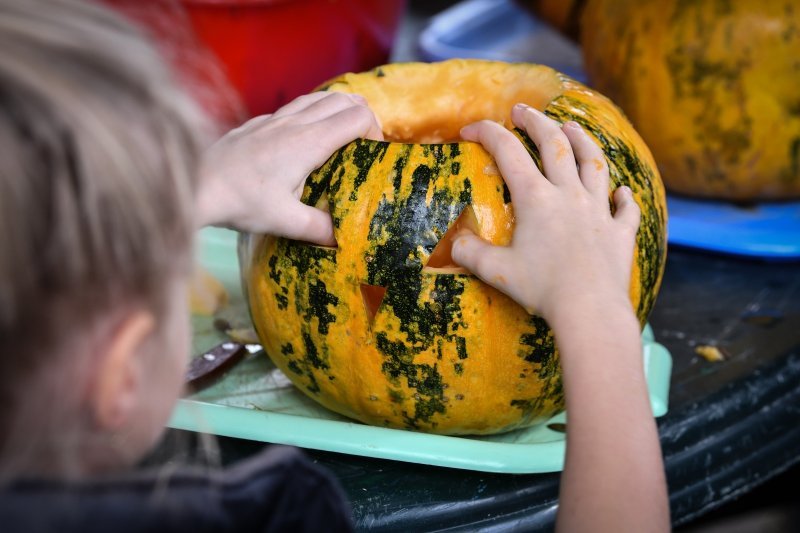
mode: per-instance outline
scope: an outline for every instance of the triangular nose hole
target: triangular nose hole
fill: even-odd
[[[371,322],[373,321],[382,302],[386,293],[386,287],[371,285],[362,283],[360,287],[365,307]]]
[[[458,268],[451,256],[453,241],[457,233],[462,229],[468,229],[477,234],[479,229],[476,217],[472,206],[467,206],[452,225],[448,229],[444,236],[439,241],[429,257],[426,268]]]

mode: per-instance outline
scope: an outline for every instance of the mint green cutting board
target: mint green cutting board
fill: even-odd
[[[539,473],[560,471],[563,467],[565,448],[565,433],[555,430],[567,420],[562,413],[542,425],[494,436],[454,437],[369,426],[347,419],[320,406],[297,390],[283,373],[274,366],[263,351],[247,356],[212,385],[179,401],[168,425],[173,428],[246,439],[364,456],[480,471],[510,473]],[[234,326],[248,326],[247,313],[240,287],[235,232],[209,227],[198,234],[198,260],[227,287],[231,298],[230,305],[223,314]],[[643,354],[653,411],[656,417],[666,414],[672,361],[669,352],[654,340],[650,326],[643,332],[644,348]],[[192,352],[195,356],[228,339],[213,327],[213,318],[193,317],[194,335]]]

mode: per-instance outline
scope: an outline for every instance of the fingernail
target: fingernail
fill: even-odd
[[[567,128],[572,129],[578,131],[582,131],[581,127],[577,122],[573,121],[568,121],[563,124],[562,128]]]
[[[623,191],[621,192],[627,196],[632,196],[633,194],[632,190],[627,186],[623,185],[624,186],[620,186],[620,189]]]
[[[539,110],[534,107],[528,107],[528,111],[540,117],[544,118],[548,118],[543,112]]]
[[[515,105],[520,111],[529,112],[538,116],[542,117],[546,117],[546,115],[534,107],[528,105],[523,103],[519,103]]]
[[[366,104],[367,102],[366,98],[358,94],[351,94],[350,96],[359,103]]]

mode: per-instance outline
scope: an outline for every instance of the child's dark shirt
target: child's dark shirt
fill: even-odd
[[[194,533],[227,531],[258,532],[337,532],[353,530],[351,513],[338,482],[328,473],[310,462],[299,450],[283,447],[273,447],[258,455],[226,469],[212,472],[190,468],[169,472],[164,469],[133,473],[125,477],[70,483],[58,483],[28,480],[17,482],[0,491],[0,532],[95,532],[190,531]]]

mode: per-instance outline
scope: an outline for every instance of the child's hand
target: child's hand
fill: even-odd
[[[640,212],[629,190],[623,187],[614,192],[615,213],[612,217],[608,202],[609,171],[602,152],[577,124],[567,123],[562,127],[536,110],[518,104],[512,111],[512,122],[526,130],[539,149],[546,178],[540,173],[522,144],[505,127],[486,121],[469,125],[460,132],[464,139],[478,141],[493,155],[511,193],[517,222],[510,247],[494,247],[469,232],[459,236],[453,244],[452,259],[516,300],[529,311],[542,315],[553,329],[560,356],[568,417],[565,466],[561,479],[557,531],[668,531],[670,520],[666,485],[657,429],[651,412],[643,367],[639,325],[628,296],[634,246]]]
[[[244,231],[277,235],[328,245],[335,245],[331,218],[329,214],[299,201],[307,176],[326,161],[335,150],[360,137],[382,140],[381,126],[361,96],[341,93],[319,92],[299,97],[271,115],[257,117],[225,135],[207,153],[201,169],[201,183],[198,200],[200,225],[226,225]]]
[[[467,231],[456,239],[452,253],[455,261],[498,289],[508,294],[530,312],[535,312],[549,320],[567,304],[572,306],[588,297],[604,305],[618,301],[630,308],[628,293],[635,238],[641,214],[628,188],[619,188],[614,195],[616,214],[611,216],[608,197],[609,177],[607,163],[601,150],[575,122],[562,126],[535,109],[519,104],[513,108],[511,116],[515,125],[526,130],[539,149],[546,178],[542,175],[521,143],[512,133],[497,123],[484,121],[465,126],[460,133],[464,139],[480,142],[495,158],[511,194],[517,223],[509,247],[495,247]]]

